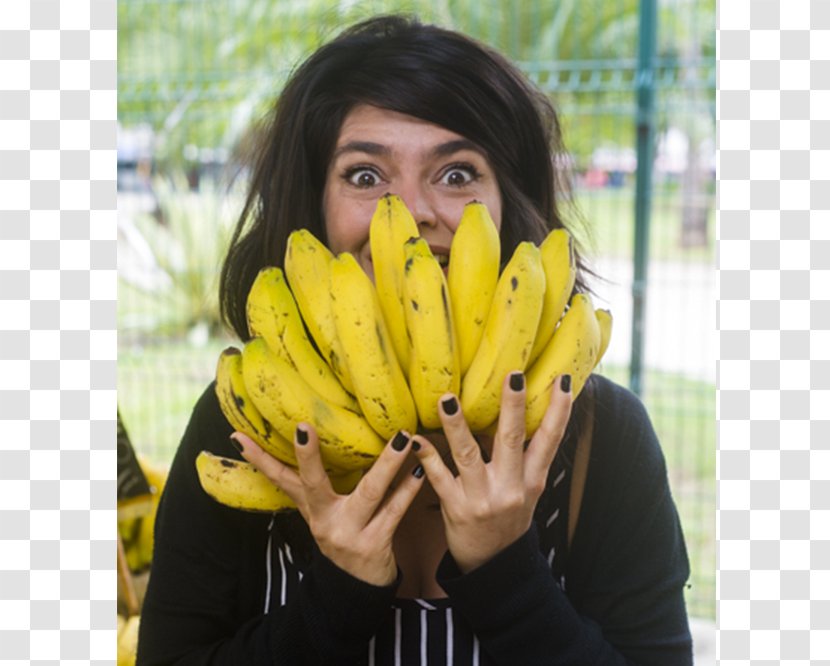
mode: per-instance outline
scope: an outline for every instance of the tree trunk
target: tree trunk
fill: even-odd
[[[681,198],[682,213],[681,234],[681,244],[682,248],[705,247],[708,243],[708,220],[710,209],[710,199],[707,189],[707,176],[701,162],[699,143],[694,132],[690,132],[687,157],[687,164],[681,180],[682,193]]]

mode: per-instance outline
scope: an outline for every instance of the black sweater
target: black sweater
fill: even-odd
[[[578,525],[570,549],[566,540],[573,436],[564,442],[550,471],[548,486],[539,503],[533,527],[525,535],[482,567],[463,576],[447,553],[436,577],[449,596],[442,600],[395,599],[396,586],[377,587],[358,581],[338,568],[316,549],[298,513],[267,515],[245,513],[217,504],[201,490],[193,461],[202,448],[224,456],[237,456],[227,439],[230,432],[210,385],[198,402],[174,460],[158,512],[153,565],[140,623],[138,666],[162,664],[445,664],[556,665],[560,664],[685,666],[692,663],[691,641],[682,591],[690,571],[683,537],[669,488],[663,455],[642,404],[631,392],[597,375],[593,380],[596,404],[593,446]]]

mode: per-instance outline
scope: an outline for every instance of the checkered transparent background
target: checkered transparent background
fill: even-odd
[[[0,12],[0,661],[21,664],[114,663],[116,626],[115,521],[116,310],[116,0],[17,0],[3,3]]]
[[[719,336],[718,388],[719,444],[718,584],[719,656],[722,664],[830,664],[830,373],[830,1],[815,0],[727,0],[719,6],[719,301],[717,305]]]
[[[34,0],[5,2],[0,13],[0,620],[0,661],[31,664],[111,663],[115,655],[115,627],[116,197],[116,0]],[[830,0],[722,0],[718,9],[719,89],[719,258],[718,465],[719,493],[718,654],[722,664],[830,664],[830,154]]]

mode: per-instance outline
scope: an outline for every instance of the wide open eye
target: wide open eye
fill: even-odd
[[[381,182],[380,177],[376,171],[370,168],[361,166],[349,169],[344,173],[343,178],[352,185],[359,188],[370,188],[375,186]]]
[[[445,170],[440,179],[440,183],[453,187],[462,187],[471,183],[479,179],[480,175],[479,171],[471,164],[463,163],[452,165]]]

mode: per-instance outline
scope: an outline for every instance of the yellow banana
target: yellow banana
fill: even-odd
[[[221,352],[217,365],[215,390],[222,411],[228,421],[235,429],[247,435],[270,455],[287,464],[296,466],[297,462],[292,441],[282,436],[260,412],[251,398],[245,384],[243,372],[242,354],[238,348],[230,347]]]
[[[337,256],[331,263],[331,286],[332,308],[339,338],[343,346],[347,365],[355,387],[355,393],[366,420],[383,439],[388,440],[401,429],[414,433],[417,426],[417,414],[415,405],[404,375],[395,353],[374,286],[353,255],[345,252]]]
[[[536,360],[550,339],[569,301],[575,282],[576,270],[572,236],[564,229],[555,229],[550,232],[540,246],[542,264],[546,279],[546,286],[542,312],[538,329],[528,363],[529,366]]]
[[[409,368],[409,343],[407,337],[403,300],[404,243],[410,238],[419,236],[417,224],[401,198],[392,194],[387,194],[379,200],[370,224],[370,245],[375,287],[380,305],[399,364],[403,368]]]
[[[586,294],[578,293],[573,296],[569,308],[545,349],[527,373],[526,435],[530,438],[539,426],[550,401],[552,387],[556,377],[562,374],[570,374],[572,378],[571,388],[574,400],[577,397],[594,367],[600,346],[601,337],[600,326],[594,311],[590,297]]]
[[[611,312],[606,309],[596,309],[595,314],[599,326],[600,334],[600,342],[594,367],[596,367],[604,356],[610,342],[611,335],[613,324],[613,318]]]
[[[253,465],[247,462],[215,455],[203,449],[196,458],[196,467],[200,483],[205,492],[217,501],[232,508],[255,512],[272,512],[296,509],[296,504],[287,494],[275,485]]]
[[[501,246],[498,231],[485,205],[474,200],[466,205],[451,244],[447,280],[453,318],[456,329],[459,351],[461,376],[466,373],[479,346],[499,276]]]
[[[460,401],[465,417],[473,432],[482,431],[496,420],[500,407],[502,385],[508,372],[525,370],[539,323],[545,287],[545,276],[542,268],[539,248],[530,242],[522,242],[516,248],[513,255],[499,278],[491,307],[479,347],[467,373],[462,380]]]
[[[196,458],[196,466],[199,480],[205,492],[217,501],[229,507],[252,512],[273,512],[296,509],[296,504],[284,491],[274,484],[252,464],[245,461],[218,456],[203,449]],[[329,476],[335,492],[346,495],[352,491],[362,476],[360,470]]]
[[[420,422],[426,428],[433,429],[441,427],[437,406],[439,398],[446,392],[458,394],[460,386],[459,358],[446,281],[441,267],[424,239],[414,238],[405,244],[404,294],[406,323],[411,343],[409,373],[409,385],[417,410]]]
[[[137,555],[141,562],[141,568],[151,566],[154,546],[154,525],[162,491],[166,483],[169,472],[169,467],[155,463],[145,456],[138,454],[138,460],[141,468],[151,488],[151,507],[150,512],[141,518],[136,541]]]
[[[353,395],[354,389],[345,362],[342,347],[338,338],[334,322],[329,291],[329,278],[330,262],[334,258],[329,249],[307,229],[299,229],[289,235],[284,265],[285,274],[303,319],[318,349],[347,392]]]
[[[140,615],[133,615],[126,619],[123,629],[119,632],[117,640],[117,655],[116,666],[136,666],[137,646],[140,619]]]
[[[252,336],[264,338],[273,351],[280,355],[295,368],[314,390],[331,403],[359,413],[359,407],[355,398],[346,391],[334,373],[310,342],[293,295],[285,279],[282,269],[271,266],[260,270],[248,294],[246,311],[249,330]]]
[[[270,349],[262,338],[254,338],[245,345],[242,354],[242,366],[245,385],[254,404],[262,414],[284,438],[293,438],[296,426],[301,420],[314,426],[318,435],[324,464],[343,470],[363,469],[369,467],[383,449],[384,442],[363,417],[340,406],[329,403],[313,390],[294,368]]]
[[[134,541],[124,545],[127,565],[130,571],[134,573],[138,573],[145,570],[150,562],[145,561],[142,553],[140,549],[140,544],[138,540]]]

